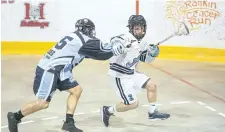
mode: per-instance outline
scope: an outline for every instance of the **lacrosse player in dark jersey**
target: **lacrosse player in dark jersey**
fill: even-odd
[[[73,117],[77,104],[82,92],[82,89],[78,82],[73,78],[72,72],[73,68],[77,66],[85,58],[90,58],[98,60],[105,60],[110,58],[114,55],[121,54],[123,51],[119,45],[112,45],[108,43],[103,43],[95,37],[95,25],[90,19],[85,18],[77,21],[75,25],[76,31],[69,34],[63,38],[50,49],[43,57],[38,64],[36,70],[34,79],[33,88],[34,93],[37,97],[37,100],[32,101],[28,103],[17,112],[8,112],[7,116],[8,118],[8,127],[10,132],[18,132],[18,123],[20,123],[22,118],[29,115],[41,110],[48,108],[50,102],[54,93],[57,89],[60,91],[65,91],[69,92],[69,95],[67,101],[66,119],[61,129],[68,132],[81,132],[83,131],[75,126],[75,122]]]

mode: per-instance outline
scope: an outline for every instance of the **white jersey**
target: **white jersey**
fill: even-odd
[[[127,48],[127,52],[118,56],[113,56],[110,60],[110,70],[109,68],[108,74],[113,77],[124,78],[131,77],[136,71],[136,67],[139,62],[140,61],[147,62],[151,62],[154,58],[150,56],[149,55],[147,49],[147,43],[144,41],[138,41],[132,34],[128,33],[127,34],[123,34],[112,38],[111,41],[111,43],[122,43],[125,47],[129,47]]]
[[[80,32],[76,31],[76,32],[71,33],[67,36],[66,36],[57,43],[54,47],[49,50],[39,62],[38,66],[45,70],[50,70],[50,69],[60,71],[62,68],[67,67],[71,69],[75,66],[79,64],[84,58],[85,56],[78,54],[78,52],[81,47],[84,43],[90,39],[88,36],[84,35]],[[58,67],[58,70],[57,69]]]

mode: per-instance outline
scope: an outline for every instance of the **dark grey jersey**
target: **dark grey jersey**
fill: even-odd
[[[75,32],[70,34],[66,36],[57,43],[56,44],[55,46],[48,51],[40,61],[38,65],[40,67],[44,69],[44,70],[48,70],[53,69],[51,70],[56,70],[56,68],[60,69],[60,70],[66,66],[71,68],[77,65],[83,60],[85,56],[81,54],[78,53],[79,49],[81,48],[84,43],[90,39],[89,37],[77,31]]]
[[[99,39],[95,38],[91,38],[85,35],[78,31],[76,31],[66,36],[57,43],[48,51],[40,61],[38,65],[40,67],[45,70],[47,70],[55,72],[61,72],[62,69],[68,71],[66,70],[71,70],[77,65],[85,58],[90,58],[98,60],[106,60],[112,57],[113,55],[112,51],[111,50],[111,46],[108,42],[103,44]]]

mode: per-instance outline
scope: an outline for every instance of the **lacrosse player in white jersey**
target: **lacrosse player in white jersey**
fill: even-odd
[[[75,25],[76,31],[67,35],[63,38],[47,52],[44,56],[40,61],[36,69],[34,81],[33,86],[33,90],[36,97],[37,95],[37,100],[32,101],[23,106],[18,112],[8,112],[7,116],[8,118],[8,128],[10,132],[18,132],[18,123],[20,123],[22,118],[29,115],[41,110],[48,108],[50,102],[54,93],[57,89],[60,91],[65,91],[69,92],[69,97],[68,95],[67,102],[66,119],[61,129],[68,132],[81,132],[83,131],[75,126],[73,116],[79,99],[82,92],[82,89],[78,83],[73,77],[72,73],[72,69],[76,66],[85,58],[90,58],[98,60],[104,60],[108,59],[114,55],[117,55],[121,53],[120,46],[104,43],[104,46],[99,39],[95,38],[95,25],[90,19],[85,18],[77,21]]]
[[[106,128],[109,124],[109,120],[110,116],[117,112],[123,112],[134,109],[138,107],[138,101],[136,93],[142,89],[147,89],[147,98],[149,103],[148,112],[148,117],[150,120],[154,120],[158,119],[163,120],[169,118],[170,114],[163,113],[159,112],[156,108],[157,92],[157,86],[151,78],[142,73],[136,72],[136,67],[139,61],[146,62],[150,62],[154,60],[158,56],[159,52],[159,47],[157,46],[151,45],[144,42],[142,40],[145,35],[147,27],[145,18],[141,15],[131,15],[128,22],[129,33],[116,36],[111,39],[111,43],[119,43],[123,45],[121,48],[123,51],[121,55],[113,56],[110,60],[110,64],[109,75],[111,76],[112,82],[117,91],[118,95],[121,99],[123,101],[113,106],[103,106],[101,109],[102,120]]]

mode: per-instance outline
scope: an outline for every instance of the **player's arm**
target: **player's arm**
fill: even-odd
[[[106,60],[112,57],[113,55],[112,51],[110,49],[108,50],[101,50],[101,45],[102,45],[100,40],[98,39],[91,39],[89,40],[83,45],[82,46],[79,50],[78,53],[83,55],[87,58],[90,58],[98,60]]]
[[[153,61],[159,54],[160,51],[158,46],[156,46],[152,44],[149,45],[148,44],[146,50],[141,53],[140,57],[140,61],[148,63]]]
[[[128,50],[129,45],[130,47],[130,43],[128,44],[127,40],[126,42],[126,38],[125,34],[121,34],[121,35],[113,37],[112,37],[110,41],[111,45],[113,45],[112,48],[112,50],[115,56],[116,56],[126,53]]]
[[[120,45],[116,44],[108,43],[103,43],[98,39],[92,39],[88,40],[79,50],[78,53],[83,55],[87,58],[90,58],[98,60],[106,60],[110,58],[114,55],[120,54],[122,51],[122,49],[120,49]]]

